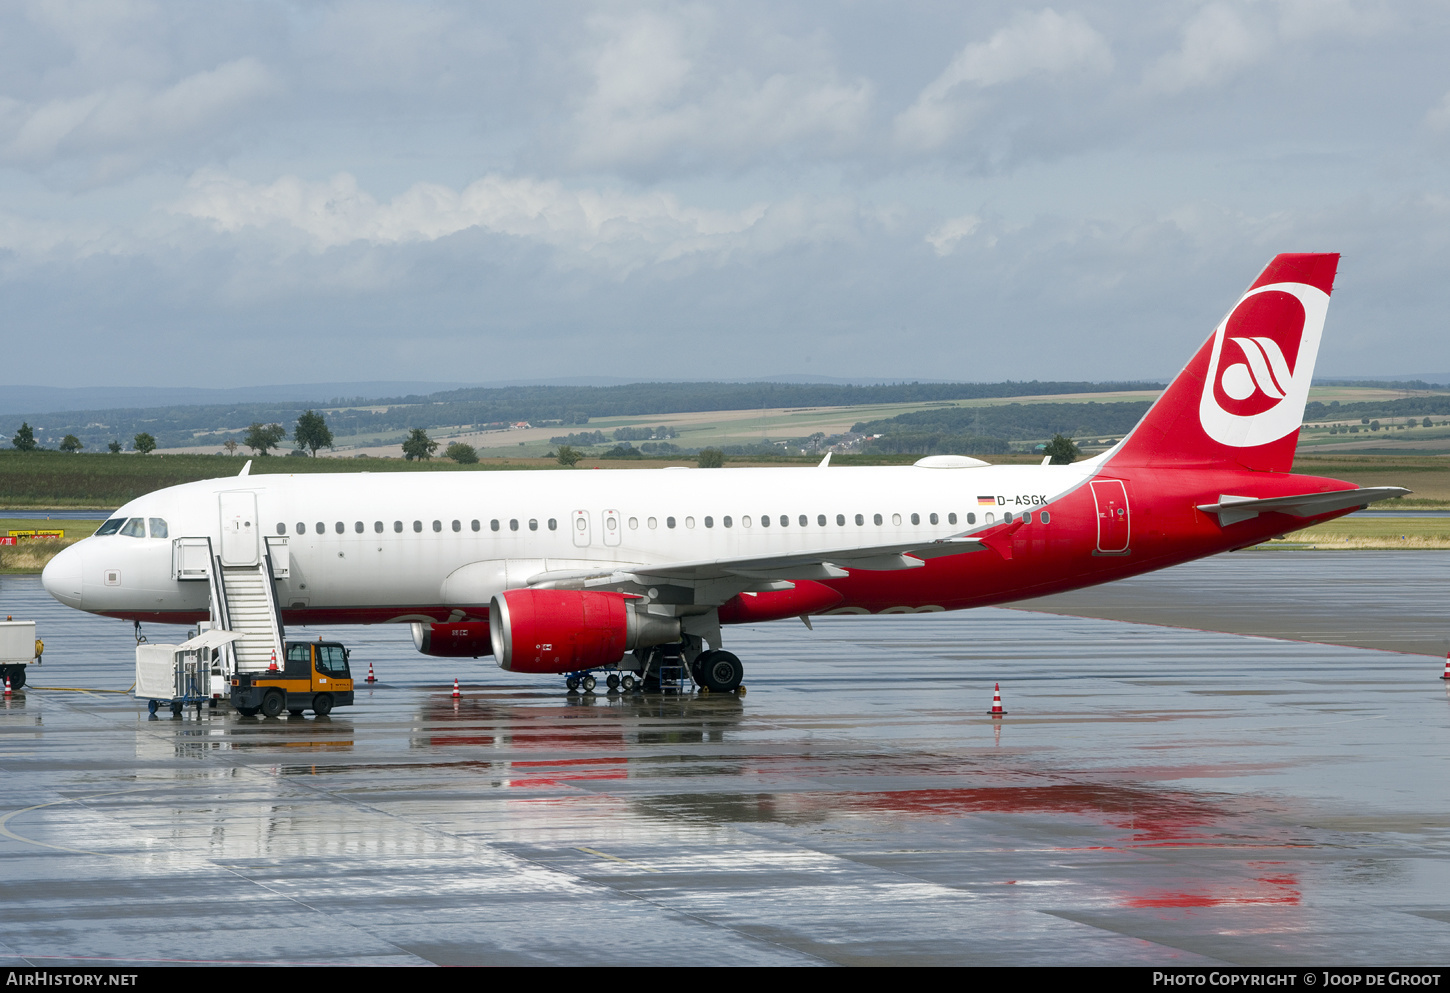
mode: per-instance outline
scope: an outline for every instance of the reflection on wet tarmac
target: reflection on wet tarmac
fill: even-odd
[[[1,578],[3,610],[41,621],[49,648],[43,673],[1,707],[0,960],[10,964],[189,961],[400,963],[618,963],[679,961],[722,963],[1250,963],[1443,961],[1450,946],[1445,900],[1450,803],[1443,790],[1450,723],[1436,661],[1381,652],[1006,610],[869,619],[821,618],[813,632],[781,625],[733,630],[732,644],[747,661],[750,696],[567,694],[551,679],[504,675],[487,663],[421,658],[402,629],[354,628],[338,632],[384,682],[359,690],[356,706],[326,718],[242,718],[225,708],[153,720],[130,696],[37,689],[34,684],[119,689],[131,682],[130,627],[60,609],[27,577]],[[1011,713],[997,721],[985,716],[997,681]],[[1243,594],[1264,602],[1282,581],[1282,556],[1272,580]],[[1188,599],[1196,575],[1174,570]]]

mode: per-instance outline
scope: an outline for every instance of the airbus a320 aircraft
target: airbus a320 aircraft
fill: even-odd
[[[44,571],[43,584],[61,602],[102,616],[193,624],[216,614],[203,579],[214,565],[231,589],[250,568],[285,624],[411,623],[417,649],[432,656],[493,657],[506,671],[575,674],[608,667],[646,675],[663,650],[684,656],[699,684],[717,692],[740,686],[743,664],[723,647],[722,628],[731,624],[823,615],[944,611],[1002,603],[1102,583],[1253,544],[1409,491],[1290,473],[1338,260],[1337,254],[1286,254],[1272,260],[1131,433],[1105,454],[1070,465],[994,466],[966,457],[927,457],[911,467],[680,469],[618,471],[245,475],[169,487],[123,505],[95,534],[60,553]],[[280,628],[257,645],[239,644],[237,668],[265,668],[267,641],[280,642]]]

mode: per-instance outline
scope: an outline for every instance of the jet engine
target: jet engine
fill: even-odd
[[[632,608],[629,595],[607,592],[514,589],[495,595],[491,600],[489,629],[493,653],[502,669],[534,673],[565,673],[606,666],[619,661],[628,650],[680,641],[681,625],[679,618],[655,616]]]
[[[480,621],[454,623],[412,623],[412,634],[415,647],[423,654],[441,657],[475,657],[493,654],[489,623]]]

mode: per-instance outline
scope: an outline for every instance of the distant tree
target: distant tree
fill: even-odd
[[[286,432],[280,423],[264,424],[254,421],[249,427],[242,443],[257,452],[260,457],[268,455],[270,449],[278,447],[282,439],[286,437]]]
[[[1432,426],[1431,420],[1428,416],[1423,418],[1423,419],[1420,425],[1427,428]]]
[[[719,468],[724,466],[724,453],[718,448],[709,447],[701,450],[698,455],[697,459],[697,463],[700,468]]]
[[[1370,430],[1375,432],[1380,431],[1381,425],[1378,419],[1370,421]]]
[[[1361,425],[1366,425],[1370,423],[1370,419],[1366,416],[1367,417],[1362,417],[1360,421]]]
[[[1072,464],[1081,453],[1080,448],[1068,437],[1058,432],[1043,449],[1045,455],[1050,456],[1052,464],[1057,465]]]
[[[134,436],[133,441],[133,449],[144,456],[155,450],[157,446],[156,440],[151,434],[143,432]]]
[[[429,439],[424,428],[413,428],[408,438],[401,446],[406,460],[430,460],[439,444]]]
[[[455,442],[448,445],[444,453],[446,457],[459,464],[476,464],[479,460],[476,450],[473,446],[460,442]]]
[[[304,414],[299,417],[294,432],[294,437],[299,448],[309,449],[315,458],[318,449],[333,446],[333,434],[326,424],[323,415],[308,409]]]
[[[73,454],[79,452],[84,446],[74,434],[66,434],[59,447],[61,451]]]
[[[108,449],[111,454],[120,454],[124,448],[118,440],[113,440],[107,444]]]
[[[556,458],[560,465],[569,466],[574,466],[580,459],[583,454],[568,445],[560,445],[557,451]]]
[[[239,446],[235,439],[229,438],[223,443],[223,448],[229,456],[235,454]]]
[[[12,441],[13,446],[16,450],[26,452],[33,451],[38,447],[33,434],[33,429],[24,421]]]
[[[307,451],[300,448],[291,450],[287,453],[287,457],[302,457],[304,458],[309,457]]]

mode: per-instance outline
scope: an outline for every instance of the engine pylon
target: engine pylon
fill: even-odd
[[[1000,684],[994,684],[994,693],[992,706],[989,715],[994,718],[1001,717],[1008,713],[1003,709],[1000,690]]]

